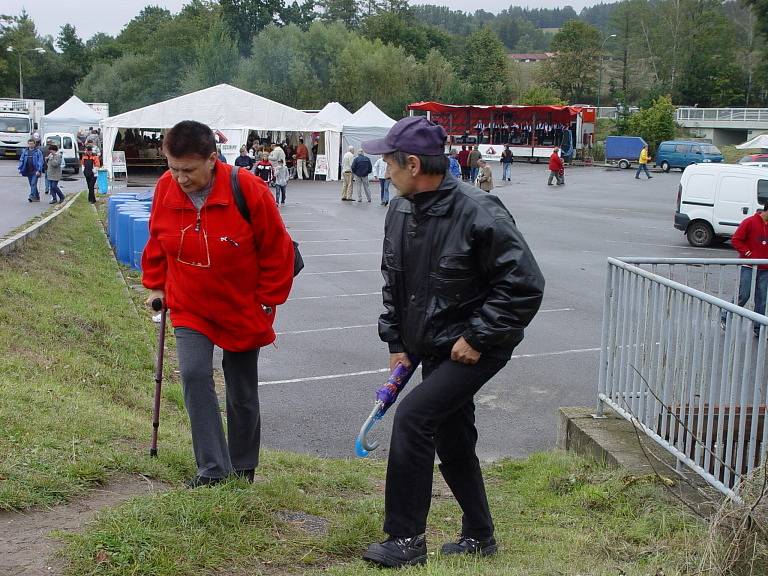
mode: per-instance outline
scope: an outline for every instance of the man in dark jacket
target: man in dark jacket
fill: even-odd
[[[44,165],[44,160],[42,152],[34,139],[29,139],[27,148],[23,151],[19,160],[18,170],[21,175],[27,177],[29,183],[30,191],[28,198],[28,202],[40,202],[40,197],[37,182],[42,173]]]
[[[372,171],[372,165],[369,158],[364,154],[364,150],[361,148],[358,154],[353,161],[351,166],[351,170],[354,178],[353,187],[357,189],[358,202],[362,202],[362,190],[364,190],[368,202],[371,202],[371,197],[368,177]]]
[[[498,198],[457,180],[447,171],[447,160],[444,154],[445,131],[422,117],[408,117],[397,122],[384,139],[362,144],[369,153],[383,154],[400,197],[392,201],[386,218],[382,268],[385,284],[382,290],[385,311],[379,319],[379,335],[389,345],[390,367],[421,361],[423,381],[400,400],[393,422],[386,483],[384,532],[390,537],[383,542],[371,544],[362,558],[382,566],[393,567],[424,563],[428,554],[424,531],[431,498],[432,475],[435,453],[440,457],[440,470],[463,511],[461,538],[442,547],[443,554],[493,554],[498,547],[475,446],[477,438],[473,398],[480,388],[505,366],[542,302],[544,279],[514,220]]]

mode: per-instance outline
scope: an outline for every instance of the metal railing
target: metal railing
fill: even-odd
[[[703,108],[681,107],[676,110],[676,120],[678,123],[692,120],[705,120],[723,122],[768,122],[768,108]]]
[[[768,264],[768,260],[609,258],[603,318],[599,372],[598,415],[607,406],[632,423],[675,457],[679,471],[685,465],[730,498],[739,499],[733,489],[743,476],[765,462],[768,451],[768,426],[765,419],[768,390],[766,356],[768,317],[748,309],[758,281],[768,282],[768,270],[754,274],[757,264]],[[737,306],[741,282],[743,292],[750,287],[751,300]]]

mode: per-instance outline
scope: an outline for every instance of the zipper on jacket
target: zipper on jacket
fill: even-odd
[[[201,221],[201,214],[200,210],[197,210],[197,217],[194,229],[195,233],[200,231]]]

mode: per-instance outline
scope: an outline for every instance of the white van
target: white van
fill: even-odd
[[[74,134],[68,133],[53,132],[44,134],[41,144],[44,152],[49,141],[57,145],[62,154],[65,163],[64,170],[72,170],[74,174],[78,174],[80,170],[80,153],[78,141]]]
[[[768,203],[768,168],[727,164],[695,164],[685,168],[679,186],[674,226],[685,233],[690,244],[695,247],[705,247],[710,245],[717,239],[723,240],[731,237],[740,223],[749,216],[763,209],[764,205]]]

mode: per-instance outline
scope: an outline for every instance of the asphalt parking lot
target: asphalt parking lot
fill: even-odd
[[[566,175],[566,186],[546,186],[546,164],[515,163],[511,182],[498,182],[494,191],[510,210],[529,243],[548,281],[543,306],[509,364],[477,394],[478,453],[483,460],[523,456],[555,445],[558,406],[595,405],[606,257],[610,256],[714,257],[733,254],[729,248],[693,249],[672,225],[680,173],[655,174],[652,180],[634,180],[634,172],[594,168],[571,168]],[[293,237],[300,243],[307,267],[296,280],[289,302],[277,311],[277,344],[262,351],[260,367],[264,446],[333,457],[352,457],[354,436],[372,408],[375,389],[386,379],[387,349],[378,338],[376,324],[381,308],[380,251],[385,208],[379,205],[375,194],[373,203],[340,202],[340,184],[290,181],[283,217]],[[380,438],[387,439],[391,418],[389,414],[378,428]],[[385,441],[376,456],[386,456]],[[419,374],[408,387],[418,384]]]

